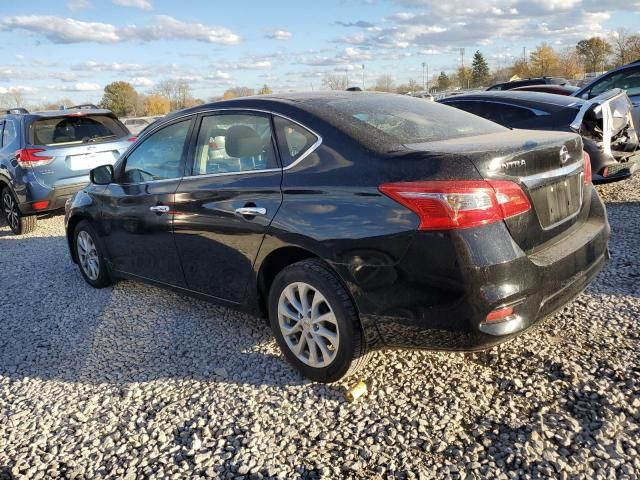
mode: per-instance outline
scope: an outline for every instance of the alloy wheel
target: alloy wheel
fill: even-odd
[[[85,274],[90,280],[95,281],[97,280],[100,273],[100,262],[96,246],[90,234],[86,230],[81,230],[77,236],[77,252],[79,261],[82,269]]]
[[[8,191],[5,191],[3,198],[3,208],[7,222],[13,231],[19,231],[19,224],[20,220],[16,202]]]
[[[332,308],[324,296],[315,287],[303,282],[295,282],[287,286],[281,293],[278,304],[278,324],[287,346],[296,357],[305,364],[315,368],[324,368],[331,364],[337,355],[339,344],[339,333],[338,322]]]

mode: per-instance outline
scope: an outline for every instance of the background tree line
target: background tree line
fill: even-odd
[[[618,29],[608,41],[600,37],[593,37],[579,41],[575,46],[557,50],[544,41],[525,58],[514,59],[510,65],[496,68],[492,71],[489,67],[485,57],[479,50],[475,52],[470,66],[459,66],[455,72],[447,73],[443,71],[435,74],[429,80],[430,91],[442,91],[457,88],[470,88],[485,87],[495,83],[508,81],[515,76],[522,78],[544,76],[560,76],[569,79],[582,79],[586,73],[602,72],[640,59],[640,34],[631,33],[624,29]],[[381,75],[367,90],[399,93],[404,94],[423,90],[422,85],[413,79],[406,83],[396,85],[391,75]],[[323,78],[323,87],[335,90],[343,90],[356,82],[350,84],[348,76],[331,74]]]

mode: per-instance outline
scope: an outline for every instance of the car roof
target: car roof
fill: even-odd
[[[105,109],[91,109],[84,108],[80,109],[70,109],[52,110],[32,112],[28,114],[41,117],[60,117],[68,115],[72,115],[76,116],[80,114],[84,116],[85,115],[99,115],[112,114],[112,111]]]
[[[486,91],[481,93],[461,95],[444,99],[440,101],[445,104],[449,101],[472,100],[501,100],[522,105],[535,106],[541,107],[544,106],[549,110],[554,110],[556,111],[567,108],[572,108],[579,109],[585,102],[585,100],[571,96],[559,95],[549,93],[526,91],[517,91],[509,90],[507,91]]]
[[[380,96],[390,96],[407,97],[404,95],[393,94],[378,92],[356,91],[324,91],[320,92],[300,92],[250,96],[237,98],[229,100],[222,100],[204,104],[170,113],[163,118],[164,121],[193,113],[197,113],[213,109],[236,108],[263,108],[268,109],[273,106],[283,105],[294,106],[302,110],[309,112],[317,110],[322,104],[336,100],[354,98],[358,98]]]

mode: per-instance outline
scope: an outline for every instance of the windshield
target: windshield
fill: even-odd
[[[61,145],[103,141],[127,135],[127,131],[116,118],[106,115],[83,115],[81,116],[72,116],[48,118],[41,118],[32,124],[30,130],[30,143],[35,145],[56,146]]]
[[[365,97],[335,100],[329,102],[329,106],[340,112],[342,118],[347,120],[351,125],[361,129],[371,130],[372,128],[389,136],[394,143],[408,144],[443,140],[501,132],[505,128],[487,120],[460,110],[421,99],[404,96],[375,96],[369,95]]]

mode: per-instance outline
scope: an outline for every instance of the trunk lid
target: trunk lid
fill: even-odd
[[[526,213],[510,218],[505,221],[513,239],[524,251],[530,252],[559,237],[567,234],[578,224],[584,221],[588,208],[591,184],[584,184],[584,164],[581,137],[572,133],[522,130],[513,130],[499,133],[452,140],[409,145],[412,149],[460,156],[469,159],[484,179],[509,180],[518,183],[530,200],[532,208]]]

